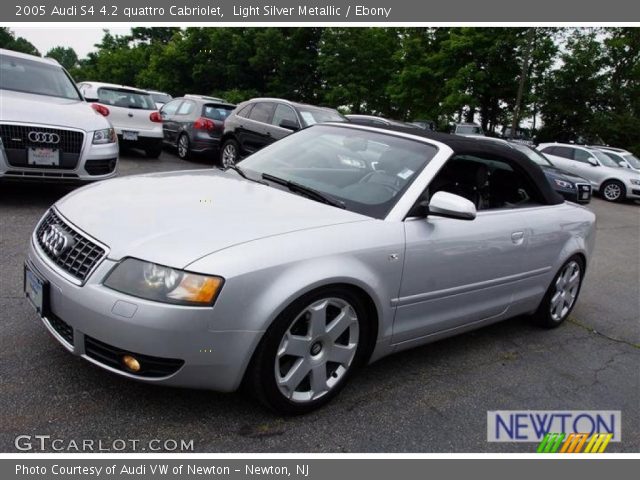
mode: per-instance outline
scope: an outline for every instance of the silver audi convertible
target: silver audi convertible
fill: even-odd
[[[24,270],[25,292],[53,336],[70,352],[122,377],[162,385],[232,391],[243,385],[274,411],[290,414],[304,413],[323,405],[338,393],[356,368],[393,353],[518,315],[529,315],[543,327],[557,327],[567,318],[576,302],[595,241],[595,216],[588,209],[564,201],[551,188],[540,168],[518,151],[498,144],[398,127],[372,127],[344,124],[321,124],[297,132],[226,169],[186,171],[127,177],[94,184],[77,190],[58,201],[36,224]]]

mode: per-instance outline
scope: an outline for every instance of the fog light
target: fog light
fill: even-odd
[[[122,358],[122,362],[129,370],[133,372],[137,372],[140,370],[141,366],[138,360],[134,357],[130,355],[124,355]]]

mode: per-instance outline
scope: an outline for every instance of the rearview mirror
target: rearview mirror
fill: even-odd
[[[290,130],[295,131],[299,130],[299,125],[295,121],[288,119],[284,119],[280,122],[279,127]]]
[[[599,166],[599,165],[598,161],[594,158],[589,158],[588,161],[592,166]]]
[[[476,216],[476,208],[474,204],[468,200],[460,196],[444,191],[437,191],[431,198],[428,208],[429,215],[439,216],[463,220],[473,220]]]

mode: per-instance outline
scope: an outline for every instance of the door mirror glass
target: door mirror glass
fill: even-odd
[[[476,207],[472,202],[458,195],[443,191],[437,191],[431,198],[428,208],[429,215],[466,220],[473,220],[476,216]]]
[[[300,130],[299,129],[299,125],[294,121],[290,119],[282,119],[279,124],[279,127],[294,131]]]
[[[594,158],[593,157],[589,157],[587,160],[590,165],[595,166],[599,166],[599,165],[598,161]]]

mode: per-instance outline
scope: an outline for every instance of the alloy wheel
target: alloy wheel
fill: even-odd
[[[224,148],[222,155],[222,166],[225,168],[235,165],[236,161],[237,153],[236,147],[231,143],[228,143]]]
[[[603,193],[606,199],[610,201],[617,201],[622,194],[622,190],[620,186],[616,183],[610,183],[605,186]]]
[[[581,279],[581,268],[577,261],[573,260],[566,265],[557,279],[555,285],[555,291],[551,298],[550,305],[550,314],[552,319],[556,322],[562,321],[571,309],[577,297],[579,291]]]
[[[277,387],[284,397],[294,402],[310,402],[323,396],[333,389],[348,371],[352,364],[358,347],[359,335],[359,324],[355,309],[346,300],[331,297],[316,301],[305,308],[293,321],[283,336],[277,351],[274,370]]]
[[[181,158],[186,158],[188,154],[189,148],[189,143],[188,139],[186,135],[182,135],[179,140],[178,145],[178,153]]]

